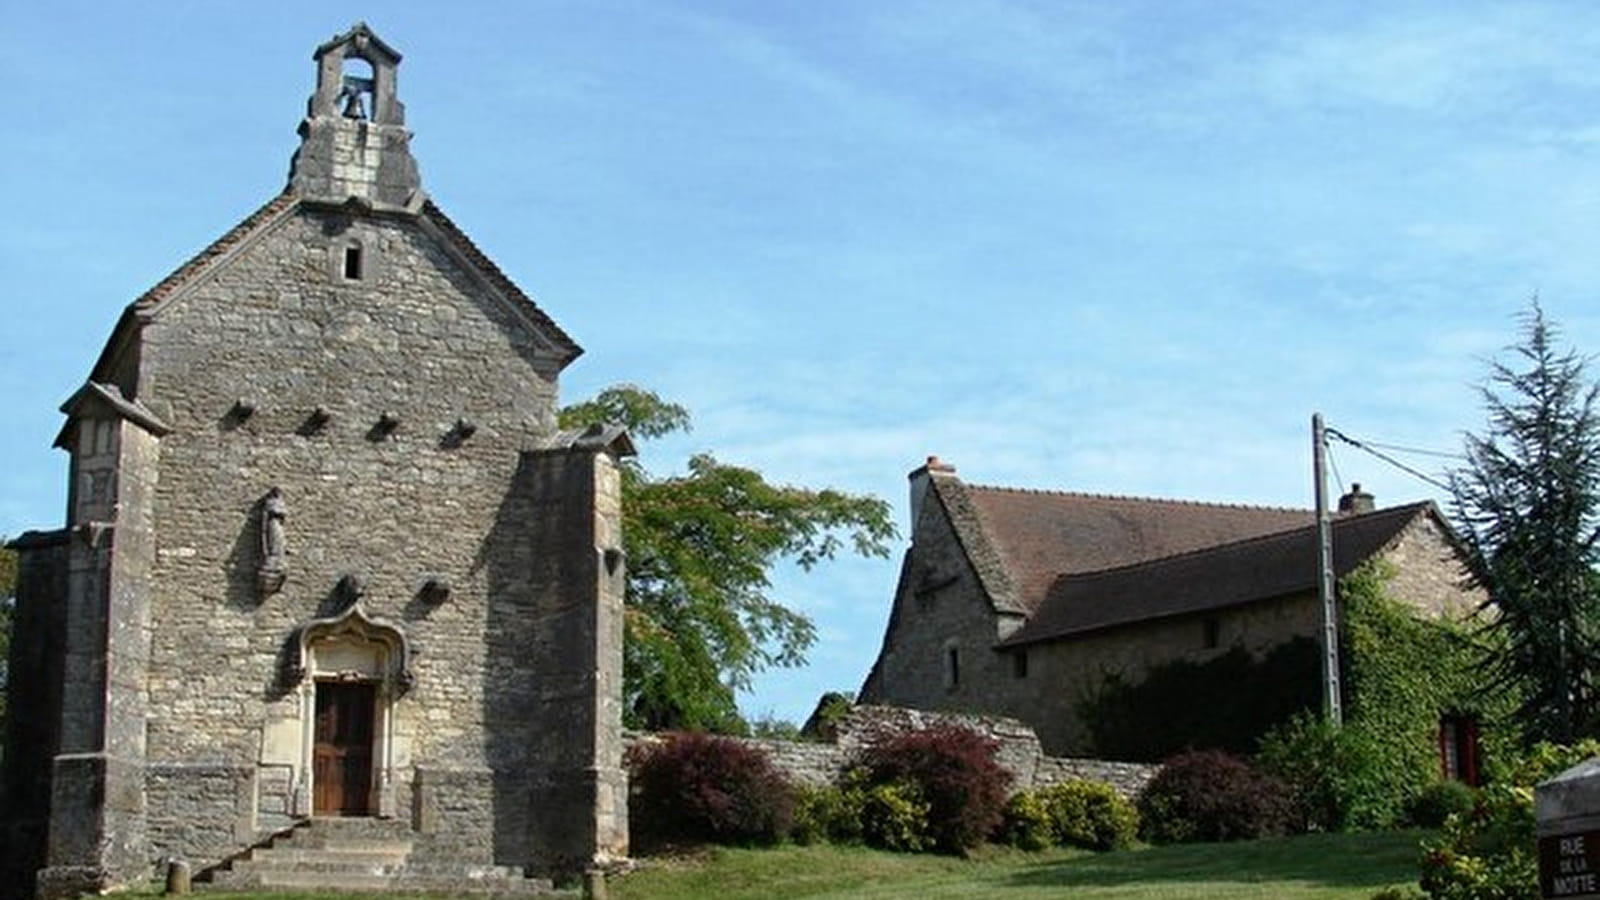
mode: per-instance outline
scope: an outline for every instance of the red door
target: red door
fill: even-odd
[[[316,682],[315,694],[316,707],[313,764],[314,814],[328,816],[363,816],[371,814],[373,738],[376,703],[376,684],[361,682]]]

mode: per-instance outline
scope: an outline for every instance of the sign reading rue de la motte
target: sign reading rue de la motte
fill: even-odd
[[[1539,839],[1539,872],[1541,893],[1544,898],[1577,898],[1600,897],[1600,830],[1544,836]]]

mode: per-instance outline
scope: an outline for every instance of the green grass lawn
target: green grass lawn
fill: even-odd
[[[1211,898],[1235,900],[1366,900],[1379,888],[1416,882],[1419,831],[1350,835],[1315,835],[1232,844],[1155,847],[1103,854],[1063,850],[1034,853],[987,849],[971,860],[834,847],[789,847],[767,850],[712,849],[692,859],[646,860],[640,870],[611,882],[609,893],[614,900],[780,900],[784,898],[946,898],[967,897],[1153,900],[1172,898]]]

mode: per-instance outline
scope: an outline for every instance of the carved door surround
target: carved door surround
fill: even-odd
[[[393,788],[394,726],[393,705],[411,687],[410,648],[403,632],[394,624],[368,616],[358,601],[340,615],[308,622],[296,629],[290,680],[298,686],[302,715],[302,745],[299,783],[294,794],[297,815],[390,816],[397,814]]]

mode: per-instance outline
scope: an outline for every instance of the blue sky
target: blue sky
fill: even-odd
[[[1483,420],[1473,389],[1534,292],[1577,348],[1600,351],[1600,6],[1582,3],[913,2],[476,4],[299,2],[9,3],[0,35],[0,181],[11,212],[0,218],[0,284],[10,316],[0,363],[0,535],[60,524],[66,458],[50,448],[61,402],[81,382],[122,307],[281,188],[313,76],[311,49],[361,18],[406,55],[398,81],[428,192],[588,350],[563,380],[567,400],[620,380],[642,383],[692,408],[694,433],[644,448],[648,467],[670,473],[696,450],[762,469],[773,480],[881,494],[904,516],[905,472],[937,453],[975,483],[1295,506],[1310,505],[1309,419],[1314,410],[1355,438],[1449,451]],[[760,677],[746,712],[802,719],[822,690],[857,688],[877,651],[899,562],[848,560],[777,580],[776,595],[817,618],[820,638],[809,667]],[[1335,450],[1339,475],[1366,484],[1384,504],[1432,496],[1428,485],[1349,450]]]

